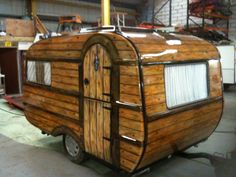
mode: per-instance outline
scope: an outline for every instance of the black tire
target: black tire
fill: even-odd
[[[63,145],[66,153],[69,159],[73,162],[77,164],[81,164],[85,159],[85,154],[81,148],[77,140],[74,139],[76,138],[72,138],[74,137],[68,134],[64,134],[63,137]]]

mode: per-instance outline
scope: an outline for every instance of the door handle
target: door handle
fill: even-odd
[[[84,85],[89,85],[89,81],[86,77],[84,80]]]

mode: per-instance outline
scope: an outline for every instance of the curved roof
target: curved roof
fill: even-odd
[[[48,60],[53,59],[67,59],[76,60],[80,59],[82,52],[84,46],[88,40],[99,35],[112,41],[118,52],[119,56],[115,60],[122,62],[137,62],[139,56],[143,63],[164,62],[194,60],[219,59],[219,54],[215,46],[208,42],[196,37],[189,35],[183,35],[171,33],[159,33],[153,32],[149,33],[141,32],[123,32],[119,33],[109,32],[94,32],[92,33],[85,33],[74,35],[55,37],[43,40],[36,43],[28,50],[27,54],[27,58],[42,59]]]

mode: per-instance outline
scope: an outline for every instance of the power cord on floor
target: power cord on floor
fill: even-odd
[[[0,110],[4,111],[11,114],[19,116],[25,116],[23,114],[19,114],[6,110],[2,108],[0,108]]]

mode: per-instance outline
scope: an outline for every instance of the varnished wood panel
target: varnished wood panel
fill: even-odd
[[[197,108],[193,110],[192,109],[176,114],[165,117],[165,118],[150,122],[148,125],[148,129],[149,135],[152,135],[152,132],[158,131],[158,130],[169,126],[173,126],[183,121],[184,122],[195,117],[197,117],[196,118],[200,116],[214,111],[222,108],[222,103],[211,103],[213,104],[209,104],[202,107]]]
[[[64,36],[54,37],[39,41],[39,44],[50,44],[54,45],[52,44],[68,43],[72,43],[76,42],[74,43],[81,42],[85,42],[95,33],[89,33],[89,34],[73,35],[68,36]]]
[[[136,66],[120,66],[120,75],[136,76],[138,76],[138,67]]]
[[[61,114],[62,116],[66,116],[72,119],[79,119],[79,117],[78,108],[72,111],[68,109],[65,108],[71,105],[67,103],[63,103],[68,105],[64,107],[60,106],[62,107],[57,106],[60,104],[60,105],[62,104],[57,102],[49,99],[47,99],[41,96],[36,96],[32,97],[31,95],[29,98],[29,94],[24,96],[24,102],[28,104],[32,105],[41,109],[56,113],[57,114]],[[57,105],[55,104],[56,102],[57,104]]]
[[[143,160],[139,167],[140,168],[160,159],[165,157],[168,155],[187,147],[195,142],[197,142],[201,140],[210,135],[215,126],[216,122],[215,119],[214,121],[206,122],[205,123],[190,129],[182,132],[183,133],[182,135],[176,134],[176,136],[178,135],[180,136],[175,139],[174,137],[173,139],[171,138],[169,142],[165,144],[166,143],[161,143],[159,147],[155,149],[155,152],[145,153]],[[204,129],[200,131],[199,130],[199,129]]]
[[[141,96],[139,82],[139,78],[138,67],[136,66],[120,66],[120,101],[122,102],[126,102],[132,104],[141,104]]]
[[[140,168],[147,165],[168,155],[172,153],[183,149],[195,142],[197,142],[203,139],[208,137],[212,132],[216,126],[220,118],[222,110],[222,101],[218,101],[201,107],[199,108],[186,111],[159,119],[155,121],[148,123],[148,142],[145,153],[144,157],[139,167]]]
[[[83,46],[83,43],[81,42],[73,42],[75,43],[70,42],[68,43],[56,43],[52,45],[51,43],[41,43],[43,44],[39,43],[39,44],[34,46],[34,50],[44,51],[45,50],[58,50],[56,51],[64,50],[62,51],[67,50],[72,50],[70,51],[77,50],[82,50]]]
[[[120,160],[121,168],[127,171],[132,172],[134,170],[138,163],[142,153],[143,147],[138,146],[122,141],[120,143]]]
[[[74,70],[66,69],[62,69],[52,68],[52,75],[64,76],[69,77],[73,77],[78,78],[79,74],[78,75],[78,71]]]
[[[126,127],[132,129],[139,131],[144,131],[144,126],[143,122],[136,121],[124,118],[120,118],[119,120],[120,126]]]
[[[119,110],[119,114],[120,118],[124,118],[140,122],[143,122],[144,121],[143,114],[142,112],[130,110],[131,109],[120,108]]]
[[[45,89],[36,88],[32,86],[24,86],[24,102],[39,108],[58,114],[60,114],[69,118],[79,120],[79,107],[78,98],[70,96],[65,96],[65,95],[52,92]]]
[[[162,75],[163,75],[164,69],[164,65],[154,65],[150,66],[147,66],[143,67],[143,74],[146,79],[146,76],[159,75],[157,76]]]
[[[52,66],[53,68],[62,69],[74,70],[78,70],[79,64],[77,63],[61,62],[52,62]]]
[[[143,54],[142,57],[144,58],[144,62],[154,62],[158,61],[159,62],[174,61],[178,61],[195,60],[203,60],[215,58],[218,58],[218,52],[216,51],[208,51],[190,52],[179,52],[176,50],[170,50],[168,51],[164,51],[160,53],[148,54]]]
[[[139,141],[143,142],[144,140],[144,133],[143,131],[139,131],[131,128],[123,127],[121,124],[119,127],[119,133],[121,136],[125,136],[133,139]]]
[[[209,77],[210,83],[210,97],[213,97],[211,98],[222,96],[222,81],[221,68],[220,61],[216,60],[213,60],[209,61],[209,75],[210,79]]]
[[[52,62],[52,73],[51,77],[52,83],[51,81],[51,86],[57,88],[64,90],[78,92],[79,90],[79,73],[78,69],[79,65],[78,63],[58,62]]]
[[[149,142],[150,142],[147,147],[146,152],[153,151],[155,151],[158,147],[160,144],[164,144],[166,140],[167,141],[171,141],[172,136],[181,132],[185,132],[188,128],[189,129],[193,128],[199,125],[204,126],[202,125],[209,123],[210,121],[210,125],[215,125],[215,123],[217,123],[219,116],[221,112],[221,108],[217,110],[198,117],[193,117],[193,118],[180,123],[176,123],[175,125],[167,127],[164,127],[164,128],[160,130],[155,132],[155,135],[153,132],[149,137]],[[210,119],[209,117],[211,116],[215,118],[216,119]],[[189,134],[189,136],[192,136],[192,134]],[[214,120],[212,123],[211,120]],[[179,138],[181,139],[181,135]]]
[[[46,89],[38,88],[37,87],[24,85],[23,89],[24,91],[24,93],[32,93],[36,95],[44,96],[55,100],[61,101],[67,103],[75,104],[78,105],[79,103],[78,98],[75,96],[70,96],[63,94],[56,93],[52,91]]]
[[[164,44],[166,45],[160,44],[154,44],[150,45],[144,44],[137,44],[136,46],[139,48],[141,53],[160,53],[167,50],[177,50],[179,52],[196,52],[203,51],[201,52],[212,51],[216,51],[216,48],[212,45],[207,44],[203,45],[190,44],[188,45],[172,45]]]
[[[134,95],[124,94],[120,94],[120,101],[122,102],[134,104],[141,105],[141,97],[138,95]]]
[[[83,133],[82,128],[77,124],[65,119],[64,118],[57,115],[55,115],[39,109],[31,107],[32,106],[26,106],[25,109],[26,118],[33,124],[37,127],[44,131],[48,133],[53,133],[53,131],[57,128],[62,127],[60,126],[65,126],[69,128],[79,137],[81,137]],[[82,141],[81,143],[83,143]]]
[[[164,77],[164,65],[154,65],[150,66],[147,66],[143,67],[144,81],[144,90],[146,107],[147,115],[150,116],[151,116],[158,113],[165,112],[167,111],[166,102],[165,88]]]
[[[63,83],[58,81],[53,80],[51,84],[51,86],[59,89],[65,90],[78,92],[79,90],[77,83],[76,85],[69,84],[67,83]]]
[[[67,51],[55,50],[56,51],[50,50],[41,51],[39,50],[29,50],[27,53],[27,57],[30,58],[35,58],[42,59],[46,58],[53,59],[73,59],[78,60],[80,58],[81,52],[82,51],[76,51],[78,50],[73,51],[69,51],[65,50]]]
[[[120,83],[123,84],[135,85],[135,86],[139,85],[139,78],[135,75],[120,75]]]
[[[52,82],[56,82],[59,83],[67,85],[65,84],[67,84],[76,86],[78,89],[79,85],[78,77],[70,77],[70,76],[68,77],[66,76],[52,75]]]
[[[130,39],[133,42],[140,52],[143,62],[143,63],[150,62],[158,62],[175,61],[198,60],[202,60],[215,58],[219,58],[219,54],[216,48],[211,44],[199,38],[188,35],[179,35],[177,36],[173,34],[144,34],[144,37],[135,37],[135,35],[131,36]],[[167,44],[172,40],[179,41],[178,44]]]

